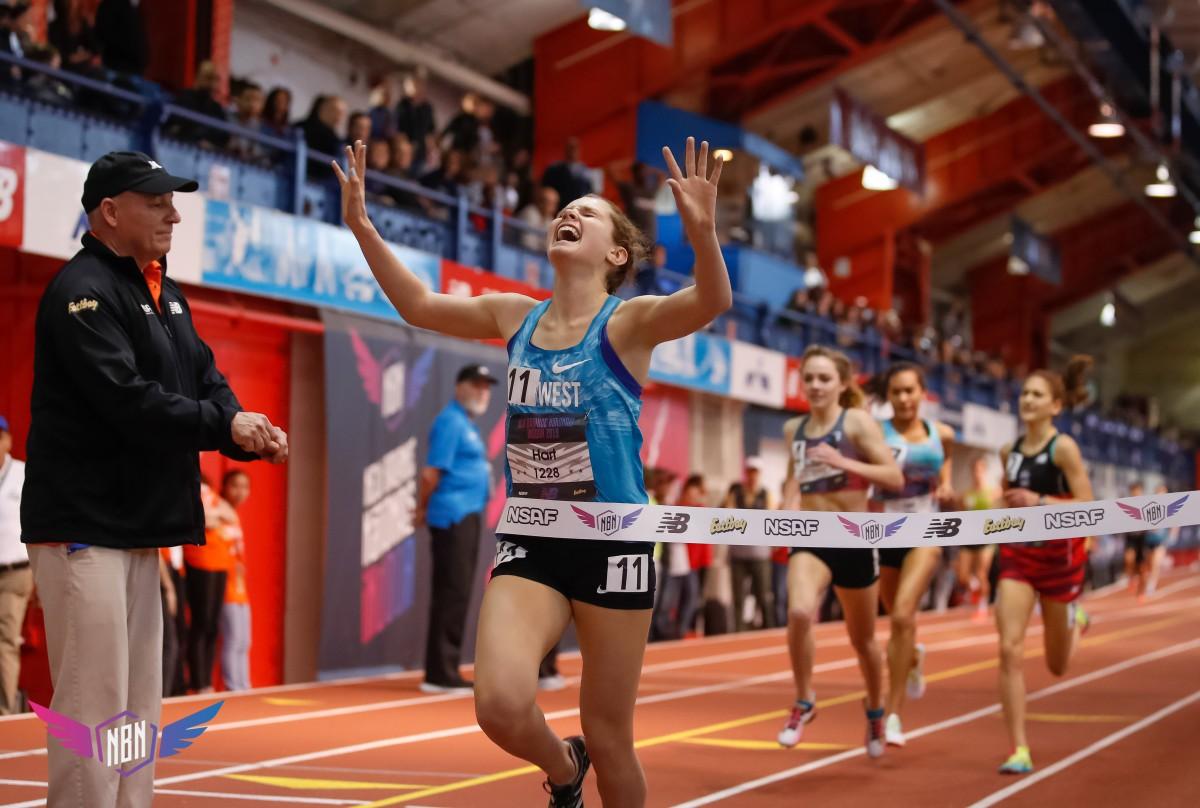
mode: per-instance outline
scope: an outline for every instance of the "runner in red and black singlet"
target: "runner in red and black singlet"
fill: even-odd
[[[1048,669],[1058,677],[1065,673],[1078,637],[1088,620],[1076,601],[1082,589],[1087,554],[1085,537],[1060,540],[1002,544],[1000,552],[1000,577],[996,601],[996,619],[1000,640],[1000,689],[1004,715],[1014,751],[1000,768],[1003,774],[1023,774],[1033,769],[1025,728],[1025,688],[1023,669],[1025,634],[1035,606],[1040,602],[1043,624],[1044,656]],[[1092,364],[1089,357],[1075,357],[1068,368],[1066,381],[1055,372],[1036,370],[1023,384],[1019,412],[1024,431],[1021,437],[1001,451],[1005,475],[1003,500],[1008,509],[1075,502],[1086,503],[1094,497],[1080,449],[1072,437],[1057,433],[1053,421],[1063,409],[1081,399],[1083,377]],[[1032,524],[1027,532],[1035,537],[1038,525]],[[1010,515],[1019,521],[1019,510]]]

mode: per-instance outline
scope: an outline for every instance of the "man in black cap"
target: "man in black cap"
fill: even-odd
[[[235,459],[283,462],[289,453],[286,435],[263,415],[244,412],[194,328],[182,289],[164,274],[174,226],[181,221],[172,194],[197,190],[197,182],[173,176],[144,153],[114,152],[99,158],[89,171],[81,197],[90,227],[80,250],[50,281],[40,302],[35,329],[34,377],[21,522],[45,619],[53,695],[51,709],[65,720],[91,729],[127,711],[151,724],[160,725],[163,631],[159,569],[160,547],[205,543],[198,452],[217,450]],[[153,798],[153,762],[124,778],[115,767],[81,756],[49,739],[49,806],[149,806]]]
[[[415,525],[428,524],[432,538],[433,571],[430,619],[425,663],[426,673],[421,689],[426,692],[462,692],[472,687],[459,673],[462,642],[479,550],[482,516],[489,494],[490,464],[482,437],[473,419],[487,412],[493,386],[499,381],[487,366],[474,364],[463,367],[456,376],[455,399],[436,417],[431,432],[426,468],[422,471]]]
[[[25,57],[32,43],[29,26],[25,16],[31,5],[27,2],[10,3],[0,0],[0,52],[19,57]],[[0,63],[0,84],[6,83],[10,80],[15,81],[20,79],[22,74],[20,68],[6,63]]]

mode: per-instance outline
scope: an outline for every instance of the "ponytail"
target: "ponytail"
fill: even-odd
[[[1087,377],[1094,365],[1094,359],[1087,355],[1075,355],[1069,361],[1065,373],[1061,375],[1054,371],[1043,369],[1033,371],[1029,376],[1043,379],[1049,387],[1053,399],[1062,403],[1065,408],[1071,409],[1085,402],[1088,398]]]

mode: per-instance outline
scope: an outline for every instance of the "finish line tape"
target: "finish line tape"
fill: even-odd
[[[1200,491],[1182,493],[1021,508],[905,514],[901,513],[830,512],[710,508],[508,498],[496,533],[537,537],[629,541],[660,541],[734,545],[859,548],[901,548],[1040,541],[1122,533],[1200,524]]]

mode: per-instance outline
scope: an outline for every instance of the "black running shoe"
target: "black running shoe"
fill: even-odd
[[[547,779],[544,783],[544,788],[551,797],[547,808],[583,808],[582,788],[585,777],[590,767],[590,760],[587,753],[583,736],[573,736],[566,739],[577,768],[576,774],[569,784],[555,785]]]

